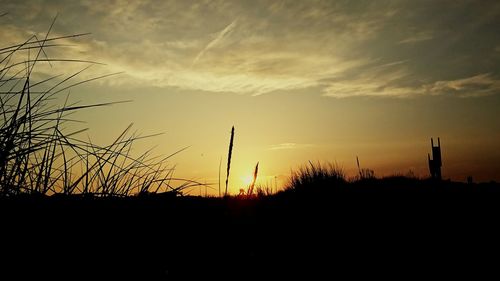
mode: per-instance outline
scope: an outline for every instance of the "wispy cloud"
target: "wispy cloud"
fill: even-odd
[[[312,147],[315,145],[311,144],[303,144],[293,143],[289,142],[291,143],[284,143],[272,145],[269,148],[269,150],[282,150],[299,149]]]
[[[475,97],[486,96],[494,94],[500,94],[500,79],[496,79],[487,73],[455,80],[442,81],[438,81],[432,84],[423,86],[423,89],[425,92],[433,94],[450,94],[455,95],[461,97]]]
[[[446,95],[464,98],[469,97],[479,97],[500,94],[500,79],[494,77],[489,74],[480,74],[469,77],[451,80],[441,80],[430,83],[414,85],[415,86],[400,86],[395,80],[401,79],[405,76],[404,72],[393,72],[378,77],[372,76],[364,77],[348,81],[331,82],[324,90],[324,95],[339,98],[344,98],[360,96],[396,97],[400,98],[415,97],[425,95]]]
[[[222,30],[221,31],[217,33],[216,37],[206,45],[204,49],[200,51],[193,61],[192,65],[196,64],[201,57],[209,50],[214,47],[229,34],[234,30],[237,24],[237,19],[236,19]]]
[[[24,40],[28,33],[43,32],[53,16],[48,10],[61,11],[54,31],[64,34],[92,31],[92,37],[85,41],[70,41],[75,47],[65,50],[65,55],[107,63],[108,72],[125,71],[126,75],[114,79],[115,84],[147,85],[166,88],[171,87],[209,92],[230,92],[240,94],[260,95],[278,91],[309,89],[311,93],[334,97],[371,96],[386,97],[403,97],[444,93],[474,96],[497,93],[496,78],[500,76],[498,49],[500,43],[494,26],[500,24],[500,4],[469,5],[459,2],[414,6],[411,2],[390,0],[383,3],[368,1],[358,4],[334,1],[294,2],[283,1],[270,3],[265,0],[192,2],[188,1],[149,1],[102,0],[98,6],[91,0],[74,1],[70,6],[63,0],[11,2],[4,7],[10,13],[2,18],[0,33],[5,42]],[[444,9],[448,10],[447,17],[431,16]],[[438,42],[431,47],[419,42]],[[102,70],[96,68],[89,70],[89,75]],[[464,89],[453,88],[458,82]]]
[[[323,90],[323,95],[326,96],[339,98],[343,98],[359,96],[373,96],[396,97],[404,97],[412,95],[415,93],[413,88],[401,86],[401,81],[405,81],[410,74],[407,68],[404,61],[398,61],[380,65],[376,65],[372,67],[365,67],[363,71],[355,75],[352,75],[331,81],[325,83],[325,87]]]
[[[424,32],[417,32],[419,33],[412,34],[408,37],[398,42],[400,44],[404,44],[415,43],[428,40],[433,39],[433,35],[431,32],[427,31],[422,31]]]

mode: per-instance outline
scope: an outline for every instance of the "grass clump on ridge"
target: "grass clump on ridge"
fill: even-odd
[[[343,185],[347,182],[345,172],[337,165],[329,162],[325,164],[309,162],[309,165],[303,166],[292,172],[288,183],[285,188],[285,190],[305,191],[319,189],[329,188]]]

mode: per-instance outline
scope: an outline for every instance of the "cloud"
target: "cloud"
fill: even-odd
[[[334,82],[330,83],[324,90],[323,95],[338,98],[345,98],[359,96],[394,97],[400,98],[415,97],[426,95],[446,95],[464,98],[469,97],[479,97],[500,94],[500,79],[495,78],[489,74],[480,74],[469,77],[451,80],[442,80],[429,83],[412,86],[400,86],[397,80],[403,79],[407,74],[403,71],[395,71],[379,76],[371,75],[353,80]]]
[[[200,51],[193,61],[192,65],[196,64],[197,61],[209,50],[214,47],[226,36],[235,28],[237,23],[237,19],[236,19],[217,34],[215,38],[210,42],[207,45],[202,51]]]
[[[461,97],[475,97],[486,96],[500,93],[500,79],[496,79],[488,73],[484,74],[480,74],[473,76],[455,80],[442,81],[438,81],[430,85],[426,85],[423,87],[427,93],[434,94],[450,94],[455,95]]]
[[[364,70],[355,75],[351,75],[334,80],[325,82],[325,87],[322,95],[331,97],[342,98],[360,96],[399,97],[405,97],[413,95],[417,92],[409,86],[401,86],[402,82],[406,80],[411,74],[408,70],[405,61],[397,61],[369,67],[364,67]]]
[[[279,144],[271,145],[269,148],[269,150],[284,150],[297,149],[313,147],[315,145],[311,144],[307,144],[289,143],[283,143]]]
[[[411,36],[404,39],[398,42],[400,44],[404,44],[415,43],[428,40],[433,39],[433,36],[431,32],[426,31],[424,32],[419,32],[411,35]]]
[[[42,1],[10,2],[5,8],[10,14],[1,18],[1,35],[5,43],[26,38],[31,33],[43,33],[53,17],[49,11],[59,11],[60,15],[54,29],[55,34],[92,32],[92,36],[84,40],[66,40],[74,47],[58,49],[51,55],[104,62],[108,72],[126,71],[125,75],[112,79],[115,86],[151,86],[210,92],[229,92],[239,94],[259,95],[280,91],[307,89],[312,93],[333,97],[373,96],[382,97],[404,97],[449,93],[458,96],[478,96],[497,93],[495,78],[500,76],[498,49],[499,43],[496,27],[500,22],[500,4],[469,5],[461,2],[445,3],[438,1],[430,5],[421,5],[408,1],[362,2],[315,1],[311,2],[291,1],[268,2],[263,0],[247,1],[150,1],[102,0],[98,6],[91,0],[72,1],[70,5],[61,0]],[[94,67],[87,72],[88,76],[102,74],[104,68]],[[435,16],[446,8],[448,17]],[[65,67],[69,71],[78,70],[80,66]],[[55,70],[39,68],[47,74]],[[456,90],[456,83],[463,86]]]

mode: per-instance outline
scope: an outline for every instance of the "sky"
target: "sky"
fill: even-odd
[[[224,178],[231,126],[236,127],[230,183],[230,191],[236,194],[259,161],[259,183],[282,187],[293,169],[312,162],[332,162],[343,168],[350,177],[357,173],[356,155],[362,167],[372,169],[377,176],[412,173],[424,177],[428,176],[427,153],[431,152],[430,139],[440,137],[443,156],[443,177],[463,182],[469,175],[478,181],[500,180],[500,31],[500,1],[382,1],[150,1],[30,0],[24,1],[0,0],[0,28],[1,45],[21,43],[34,34],[43,37],[57,14],[51,36],[92,33],[83,37],[61,40],[63,45],[46,51],[50,57],[89,60],[101,63],[86,70],[75,78],[82,80],[110,73],[120,74],[81,85],[71,90],[71,98],[86,103],[128,100],[133,102],[78,113],[78,118],[87,122],[88,133],[96,143],[110,143],[130,122],[142,134],[164,133],[136,144],[136,152],[153,147],[158,154],[169,154],[185,147],[189,148],[170,159],[179,176],[214,184],[213,193],[217,188],[220,159]],[[35,79],[57,74],[69,75],[86,67],[79,63],[39,64]]]

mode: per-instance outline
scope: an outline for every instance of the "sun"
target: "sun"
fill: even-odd
[[[242,182],[245,186],[249,186],[252,182],[253,181],[253,177],[251,175],[247,175],[242,177],[241,178]]]

